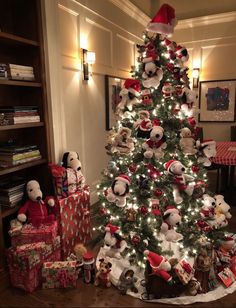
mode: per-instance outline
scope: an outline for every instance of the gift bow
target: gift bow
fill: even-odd
[[[65,172],[65,168],[61,166],[54,164],[49,164],[49,166],[51,170],[52,175],[55,177],[61,177],[63,176]]]
[[[192,270],[192,268],[189,263],[184,260],[183,259],[181,263],[183,263],[181,265],[184,270],[189,274],[191,274]]]
[[[73,280],[74,282],[73,276],[69,275],[66,270],[60,270],[57,275],[57,279],[59,282],[61,287],[65,288],[73,284]]]

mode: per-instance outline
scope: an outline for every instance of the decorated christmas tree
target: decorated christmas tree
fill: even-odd
[[[226,267],[230,268],[231,250],[235,240],[227,234],[224,228],[228,223],[230,208],[221,195],[216,196],[208,190],[207,167],[211,165],[211,159],[216,153],[216,144],[214,140],[200,140],[197,123],[196,93],[190,89],[188,70],[185,64],[188,60],[188,50],[170,39],[176,22],[174,9],[165,3],[149,24],[143,35],[144,43],[136,46],[139,53],[138,68],[132,68],[131,77],[125,81],[124,86],[120,93],[121,99],[116,109],[117,122],[110,132],[106,149],[111,158],[107,167],[103,172],[103,179],[98,186],[99,204],[95,210],[97,221],[96,229],[104,239],[104,254],[114,260],[128,260],[129,264],[148,270],[156,277],[168,285],[185,286],[195,281],[195,291],[189,295],[194,295],[198,292],[206,293],[217,285],[218,273]],[[221,260],[221,248],[224,255],[228,260]],[[174,295],[179,295],[175,286]],[[202,266],[201,260],[205,260],[206,264]]]

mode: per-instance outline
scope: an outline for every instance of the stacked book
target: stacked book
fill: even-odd
[[[8,75],[7,74],[7,64],[0,63],[0,79],[7,79]]]
[[[26,66],[13,64],[9,63],[11,64],[8,64],[8,68],[9,72],[8,71],[9,77],[10,79],[17,80],[34,81],[35,79],[33,68],[32,66]]]
[[[42,157],[38,148],[37,145],[28,145],[24,146],[6,146],[0,147],[0,167],[2,168],[6,168],[16,166],[21,164],[30,162],[36,160],[41,159]]]
[[[25,181],[14,181],[10,183],[4,183],[0,185],[0,205],[2,206],[13,207],[19,204],[22,199],[24,192]]]
[[[19,124],[35,122],[40,122],[40,117],[39,115],[37,106],[10,106],[6,107],[0,107],[0,125],[8,125]]]

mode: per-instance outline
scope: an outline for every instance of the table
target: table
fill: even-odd
[[[212,162],[218,165],[220,165],[221,169],[221,183],[223,191],[227,190],[230,195],[230,199],[232,200],[231,198],[233,194],[234,180],[234,166],[236,166],[236,142],[228,141],[225,142],[216,142],[216,147],[217,151],[216,155],[213,159],[212,157]]]

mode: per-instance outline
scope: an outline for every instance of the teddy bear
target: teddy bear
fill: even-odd
[[[112,186],[108,188],[107,194],[106,197],[109,202],[115,202],[117,206],[118,207],[122,208],[123,207],[126,205],[126,199],[129,193],[129,187],[131,183],[131,182],[130,178],[126,175],[125,174],[121,174],[117,177],[116,177],[112,184]]]
[[[130,154],[134,149],[134,141],[132,137],[131,136],[131,131],[129,128],[125,127],[121,127],[118,131],[119,132],[115,133],[111,141],[111,152],[125,155]]]
[[[185,127],[180,130],[180,136],[181,138],[179,143],[182,150],[184,154],[188,155],[192,155],[196,154],[197,150],[194,148],[195,144],[195,140],[192,137],[192,133],[190,129],[186,127]]]
[[[168,176],[168,174],[172,176],[173,186],[173,195],[174,201],[177,205],[178,204],[182,203],[183,199],[180,194],[180,192],[184,191],[187,195],[191,196],[193,193],[194,188],[194,184],[192,183],[188,183],[186,182],[191,182],[195,179],[193,177],[185,173],[186,168],[185,167],[180,161],[174,160],[170,160],[164,164],[164,168],[166,169],[166,173]]]
[[[176,242],[182,239],[183,238],[182,234],[178,233],[174,228],[180,224],[181,222],[181,218],[179,210],[173,206],[167,206],[167,207],[162,218],[163,218],[163,222],[161,226],[161,234],[162,232],[165,236],[165,239],[170,242]]]
[[[216,202],[215,198],[212,197],[207,194],[204,194],[203,197],[203,205],[200,212],[201,217],[205,219],[214,219],[215,215]]]
[[[78,153],[74,151],[69,151],[71,152],[65,152],[63,155],[62,161],[62,165],[66,170],[67,174],[68,188],[68,194],[72,194],[78,191],[85,186],[85,179],[81,171],[81,162],[80,162]]]
[[[167,145],[165,141],[166,140],[164,134],[164,129],[160,126],[155,125],[152,129],[150,135],[150,139],[149,139],[143,143],[142,148],[145,150],[144,155],[145,158],[151,158],[154,156],[157,160],[161,159],[164,155],[163,150],[166,149]]]
[[[202,163],[203,165],[203,166],[207,167],[211,166],[211,161],[210,159],[216,156],[216,143],[214,140],[210,139],[209,140],[205,140],[201,142],[199,141],[198,140],[196,144],[198,149],[198,154],[199,156],[197,161],[199,162],[197,163]]]
[[[121,100],[117,106],[116,109],[116,113],[119,114],[121,113],[122,114],[127,110],[131,112],[133,110],[133,106],[137,104],[139,104],[140,86],[140,84],[139,80],[133,79],[127,79],[124,83],[123,87],[119,94],[121,98]]]
[[[126,242],[121,236],[119,233],[120,228],[117,226],[113,225],[109,223],[105,228],[106,234],[105,232],[104,243],[105,255],[111,257],[113,257],[119,259],[121,258],[121,254],[125,249],[127,247],[127,243]]]
[[[143,86],[146,88],[152,88],[150,87],[156,88],[158,87],[163,77],[163,71],[159,66],[159,62],[152,57],[148,57],[143,59],[144,67],[144,71],[142,75],[143,80],[142,81]]]
[[[228,219],[231,219],[232,216],[230,212],[230,206],[225,202],[224,197],[223,195],[215,195],[216,205],[215,212],[215,216],[216,222],[218,227],[224,227],[228,225]]]
[[[150,138],[150,134],[152,127],[152,123],[150,119],[150,115],[148,111],[146,110],[141,110],[138,112],[139,118],[134,124],[134,127],[137,131],[137,138],[141,138],[145,139]]]
[[[33,226],[38,227],[42,224],[46,224],[51,223],[55,220],[55,214],[49,214],[48,207],[55,207],[55,201],[54,197],[48,196],[43,200],[43,195],[39,184],[36,180],[32,180],[26,183],[25,191],[26,190],[25,194],[26,194],[28,199],[20,209],[19,209],[17,217],[18,220],[23,223],[24,222],[31,223]]]
[[[125,295],[129,289],[131,292],[138,293],[138,289],[136,288],[135,283],[136,283],[138,279],[134,276],[134,272],[132,269],[128,268],[124,268],[119,278],[118,284],[118,288],[120,291],[122,295]]]
[[[170,98],[175,91],[175,90],[171,83],[169,82],[165,82],[163,85],[162,89],[162,93],[164,98]]]
[[[95,286],[99,286],[100,284],[107,287],[111,287],[110,276],[109,278],[110,274],[112,265],[112,263],[108,262],[103,258],[100,258],[102,259],[99,259],[99,265],[98,270],[95,276],[95,280],[94,284]]]

